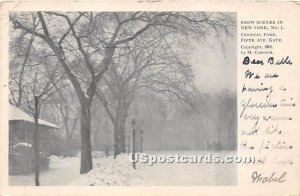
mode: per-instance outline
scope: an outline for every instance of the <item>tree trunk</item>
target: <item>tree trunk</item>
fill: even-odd
[[[118,155],[119,155],[121,151],[120,148],[120,133],[118,124],[120,123],[117,122],[115,123],[114,124],[114,160],[117,156]]]
[[[114,157],[121,153],[125,153],[126,151],[126,139],[125,129],[127,117],[127,111],[125,107],[119,107],[119,109],[117,111],[117,115],[115,119],[114,128]]]
[[[120,120],[120,124],[119,127],[120,125],[119,129],[120,127],[119,133],[120,131],[120,149],[122,153],[125,153],[126,151],[125,135],[125,131],[126,131],[125,127],[126,123],[126,116],[124,115],[123,114]]]
[[[126,128],[125,130],[127,117],[128,111],[128,107],[126,107],[125,100],[126,99],[121,99],[123,100],[120,100],[119,115],[119,123],[118,121],[119,127],[119,141],[120,149],[121,153],[125,153],[126,151],[126,144],[125,140],[126,136],[125,137]]]
[[[81,157],[80,174],[88,173],[93,167],[92,163],[91,148],[91,140],[90,113],[90,105],[85,107],[82,104],[81,106]]]
[[[34,96],[35,106],[34,117],[35,125],[34,134],[33,143],[34,157],[35,175],[35,185],[38,186],[40,185],[39,180],[39,161],[40,163],[39,154],[39,134],[38,127],[39,109],[38,107],[39,103],[39,98],[38,96]]]

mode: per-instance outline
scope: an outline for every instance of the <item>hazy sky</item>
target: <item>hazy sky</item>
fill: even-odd
[[[193,64],[193,68],[195,73],[195,82],[199,89],[206,92],[213,93],[224,90],[225,89],[236,90],[236,37],[229,37],[224,42],[223,46],[219,43],[213,38],[209,38],[204,41],[195,42],[195,48],[191,56],[191,60]]]

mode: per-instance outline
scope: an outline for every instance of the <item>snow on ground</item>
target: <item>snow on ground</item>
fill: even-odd
[[[80,161],[79,157],[63,157],[51,156],[50,158],[50,162],[49,169],[47,170],[42,170],[40,174],[40,185],[43,186],[62,186],[66,185],[66,183],[74,179],[76,179],[80,177],[79,170]],[[9,176],[9,179],[10,185],[17,186],[34,186],[34,174],[30,174],[26,175],[14,176]]]
[[[136,167],[141,169],[140,175],[144,178],[142,184],[136,184],[147,186],[149,185],[154,186],[232,186],[236,185],[237,181],[237,169],[235,164],[223,164],[201,163],[177,163],[156,163],[151,166],[147,164],[141,164]]]
[[[79,172],[80,161],[80,157],[64,157],[50,156],[50,165],[48,170],[41,171],[40,176],[40,182],[41,186],[65,186],[69,185],[84,186],[104,186],[127,185],[136,184],[142,179],[137,175],[138,171],[134,170],[128,160],[128,154],[119,155],[114,161],[113,156],[109,156],[108,158],[104,157],[102,153],[93,153],[93,157],[98,157],[93,159],[93,165],[94,169],[88,173],[80,175]],[[30,175],[12,176],[9,177],[10,185],[17,186],[34,186],[34,174],[28,174]]]
[[[128,154],[121,154],[115,159],[111,156],[107,158],[103,157],[101,158],[93,159],[94,169],[88,173],[82,175],[77,179],[69,183],[68,185],[74,185],[78,186],[83,185],[88,186],[86,185],[93,186],[111,186],[130,185],[142,183],[142,179],[139,174],[138,170],[133,169],[132,165],[129,161]]]
[[[198,163],[155,163],[152,167],[147,163],[137,163],[137,170],[133,169],[132,164],[129,160],[129,154],[121,154],[114,160],[112,155],[107,158],[101,153],[93,153],[93,169],[89,173],[80,175],[79,170],[80,157],[68,157],[64,158],[55,156],[51,156],[50,169],[41,173],[40,181],[41,185],[45,185],[50,186],[54,185],[61,186],[112,186],[133,185],[141,186],[145,185],[178,186],[182,185],[197,186],[232,186],[237,184],[237,169],[235,164],[220,164]],[[26,175],[24,176],[10,176],[10,185],[34,185],[34,179],[33,175]],[[183,155],[193,154],[192,152],[186,153],[181,153]],[[159,153],[163,155],[167,153]]]

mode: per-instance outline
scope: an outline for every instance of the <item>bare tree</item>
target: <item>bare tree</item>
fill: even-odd
[[[10,42],[10,56],[10,61],[9,65],[10,71],[10,83],[9,87],[10,87],[11,102],[18,107],[22,105],[24,89],[28,84],[24,78],[26,75],[26,70],[33,59],[36,53],[35,49],[33,46],[35,36],[27,33],[28,32],[18,32],[18,35],[12,35]],[[37,25],[36,22],[37,18],[32,15],[32,19],[34,25],[33,28],[35,29]]]
[[[167,29],[171,32],[176,32],[182,35],[187,35],[202,36],[212,28],[216,34],[228,29],[232,22],[231,18],[223,14],[197,13],[159,12],[150,12],[104,13],[82,12],[72,13],[50,12],[38,12],[34,13],[11,13],[10,20],[15,28],[39,38],[39,44],[43,47],[48,47],[56,57],[71,83],[77,95],[81,108],[81,162],[80,173],[88,173],[92,168],[91,145],[91,105],[96,92],[96,88],[99,81],[103,78],[104,74],[111,65],[117,48],[123,47],[145,33],[150,31],[157,32],[158,29]],[[83,78],[76,74],[73,65],[73,61],[77,61],[82,69],[87,70]],[[29,18],[33,15],[39,19],[36,22]],[[60,23],[59,27],[56,25]]]
[[[38,71],[34,73],[35,76],[31,78],[33,79],[31,89],[31,93],[26,92],[26,101],[25,103],[30,110],[35,122],[33,137],[33,143],[35,170],[35,185],[38,186],[40,185],[39,175],[40,165],[40,147],[39,124],[40,112],[42,104],[54,94],[56,93],[56,89],[54,89],[54,85],[56,84],[64,77],[64,75],[60,76],[55,72],[53,72],[45,77],[44,72],[40,73],[40,72],[39,68]],[[48,78],[53,78],[51,79],[55,80],[54,84],[53,86]]]
[[[129,110],[135,98],[136,93],[146,88],[164,96],[171,101],[178,101],[189,105],[193,107],[193,102],[189,93],[194,91],[195,87],[192,81],[193,75],[191,67],[188,63],[188,60],[183,58],[182,52],[179,47],[188,46],[186,31],[174,31],[174,29],[162,28],[155,28],[151,31],[148,31],[131,42],[126,44],[125,47],[116,49],[117,57],[113,60],[107,73],[107,77],[104,77],[104,83],[101,83],[96,94],[103,104],[114,127],[114,154],[115,158],[121,152],[125,152],[125,126]],[[210,31],[199,31],[195,32],[203,37],[210,33]],[[186,48],[191,50],[193,48]],[[214,32],[217,34],[220,32]],[[176,28],[174,23],[174,28]]]

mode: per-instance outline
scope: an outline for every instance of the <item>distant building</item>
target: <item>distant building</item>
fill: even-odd
[[[34,168],[33,160],[33,149],[32,149],[34,129],[34,119],[29,115],[20,109],[13,105],[10,105],[9,110],[9,174],[18,174],[32,172]],[[40,167],[42,169],[48,168],[49,161],[48,156],[51,155],[52,149],[54,148],[54,144],[52,142],[53,130],[59,128],[58,126],[52,123],[40,119],[38,120],[39,126],[39,150],[41,158]]]

